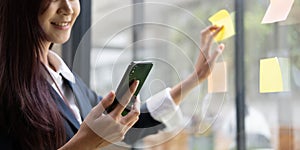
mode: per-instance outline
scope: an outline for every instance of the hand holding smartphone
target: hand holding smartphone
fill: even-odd
[[[148,75],[152,68],[153,64],[152,62],[148,61],[133,61],[127,68],[125,73],[122,78],[117,88],[116,92],[116,96],[113,103],[107,108],[106,109],[107,113],[111,112],[120,102],[119,102],[124,95],[129,89],[132,84],[135,80],[139,80],[139,84],[130,101],[126,107],[125,108],[122,114],[123,116],[127,114],[130,110],[131,105],[134,103],[135,99],[142,87]]]

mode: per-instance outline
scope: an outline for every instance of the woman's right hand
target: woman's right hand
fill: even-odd
[[[80,129],[78,131],[70,141],[61,148],[61,150],[70,149],[74,150],[75,149],[81,150],[85,149],[87,150],[100,148],[115,142],[121,141],[124,137],[128,130],[137,122],[140,111],[140,101],[137,99],[132,108],[130,112],[125,116],[121,115],[125,107],[129,102],[138,85],[138,81],[135,81],[131,86],[128,91],[122,98],[120,104],[117,105],[115,109],[108,114],[104,114],[105,109],[112,104],[115,97],[115,93],[111,92],[105,97],[102,100],[99,104],[94,107],[85,119],[81,125]]]

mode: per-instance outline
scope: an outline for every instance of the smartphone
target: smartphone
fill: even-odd
[[[142,87],[153,66],[153,63],[150,61],[132,61],[128,66],[117,88],[116,92],[116,96],[113,103],[107,108],[106,107],[106,112],[108,113],[112,111],[119,103],[119,100],[121,100],[122,96],[127,92],[132,84],[135,80],[139,80],[139,84],[128,105],[127,105],[122,113],[123,116],[127,114],[130,110],[131,105],[134,103],[135,99]]]

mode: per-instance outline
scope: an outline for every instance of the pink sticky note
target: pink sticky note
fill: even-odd
[[[294,2],[294,0],[271,0],[270,4],[263,19],[261,23],[263,24],[268,23],[272,23],[280,21],[285,21],[289,13]]]
[[[208,93],[226,92],[227,92],[227,63],[225,62],[219,62],[217,63],[216,63],[212,72],[208,77]]]

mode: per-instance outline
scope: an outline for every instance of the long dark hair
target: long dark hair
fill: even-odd
[[[65,132],[61,116],[50,94],[50,88],[44,76],[42,64],[39,57],[43,52],[43,47],[42,42],[46,37],[39,24],[38,19],[39,13],[47,8],[49,4],[48,0],[1,0],[0,3],[0,86],[0,137],[2,133],[9,138],[13,143],[14,149],[56,149],[65,142]]]

